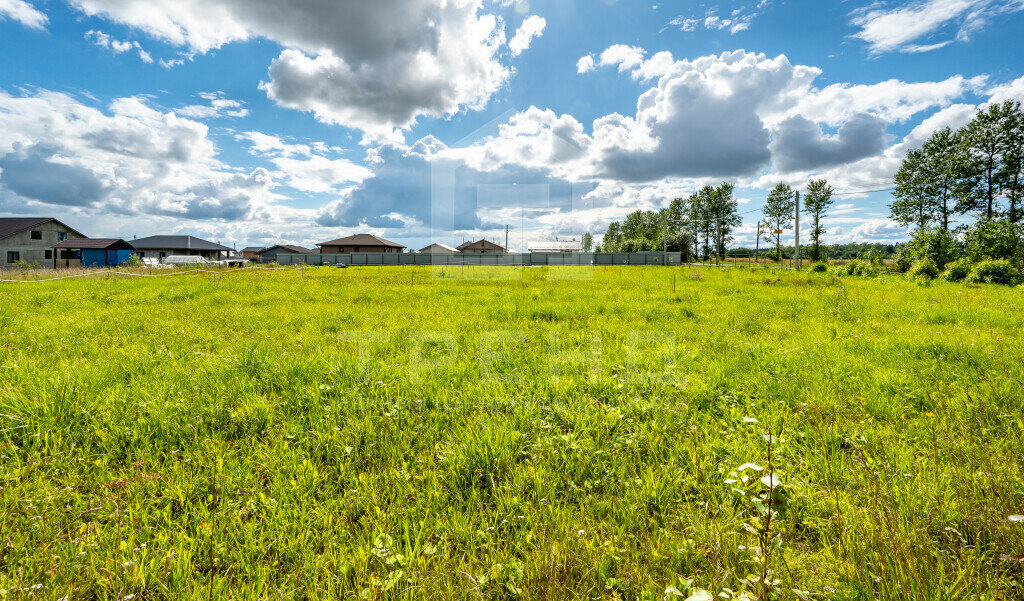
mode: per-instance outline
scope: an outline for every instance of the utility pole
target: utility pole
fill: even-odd
[[[505,232],[505,251],[507,254],[508,250],[508,245],[509,227],[510,226],[506,225]]]
[[[795,254],[794,265],[795,269],[799,271],[801,266],[800,251],[800,193],[798,190],[795,195],[796,216],[795,223]]]
[[[759,262],[759,244],[761,232],[761,222],[760,219],[757,223],[757,236],[755,244],[755,263]]]

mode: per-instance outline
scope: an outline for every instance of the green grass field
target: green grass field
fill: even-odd
[[[925,287],[896,277],[871,279],[767,270],[620,267],[589,270],[458,268],[400,268],[249,270],[228,275],[194,274],[154,279],[106,277],[31,284],[0,284],[0,599],[711,599],[1012,599],[1024,597],[1024,524],[1009,517],[1024,513],[1024,289],[940,283]]]

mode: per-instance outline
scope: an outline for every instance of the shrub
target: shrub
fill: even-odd
[[[918,230],[907,244],[901,247],[898,255],[902,255],[904,271],[922,259],[929,258],[940,271],[947,264],[959,258],[962,254],[960,244],[949,231],[937,227]],[[900,257],[897,257],[897,264],[900,265]]]
[[[688,256],[689,252],[693,245],[691,236],[686,232],[677,232],[668,236],[665,245],[665,249],[670,252],[681,252]]]
[[[972,262],[966,258],[962,258],[947,265],[945,270],[942,275],[943,279],[950,282],[959,282],[964,280],[970,272],[972,267]]]
[[[138,254],[133,253],[128,260],[123,263],[124,266],[133,267],[138,267],[142,265],[142,261]]]
[[[659,245],[656,249],[653,241],[643,238],[633,238],[621,241],[616,252],[625,252],[629,253],[636,252],[646,252],[658,250],[662,250],[659,241]]]
[[[915,261],[908,244],[904,244],[899,246],[893,257],[896,269],[900,272],[907,272]]]
[[[811,272],[823,273],[827,271],[827,264],[820,262],[815,262],[810,267]]]
[[[990,260],[981,262],[974,266],[965,280],[970,283],[985,283],[1009,285],[1015,285],[1021,282],[1024,278],[1020,272],[1007,260],[1000,259],[998,260]]]
[[[1024,226],[1005,221],[987,220],[982,220],[969,227],[964,236],[965,253],[971,259],[976,262],[992,259],[1002,259],[1007,260],[1018,266],[1024,265]]]
[[[884,264],[884,259],[882,253],[876,248],[871,250],[870,250],[866,257],[866,259],[870,262],[872,266],[877,267],[882,267]]]
[[[878,272],[869,261],[862,259],[855,259],[846,264],[843,269],[846,275],[871,276],[877,275]]]
[[[930,258],[925,257],[915,262],[907,272],[907,277],[912,280],[918,279],[925,280],[929,280],[933,279],[939,275],[939,269]]]

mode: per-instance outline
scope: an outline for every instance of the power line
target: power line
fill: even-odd
[[[884,192],[890,192],[895,190],[894,186],[889,188],[877,189],[856,191],[840,192],[834,192],[832,196],[843,196],[865,194]]]

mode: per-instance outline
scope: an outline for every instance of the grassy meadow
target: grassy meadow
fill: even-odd
[[[767,269],[659,268],[379,268],[258,270],[155,278],[99,277],[30,284],[0,284],[0,599],[763,599],[1024,599],[1024,523],[1010,518],[1024,513],[1024,289],[936,282],[926,286],[898,277],[859,278]]]

